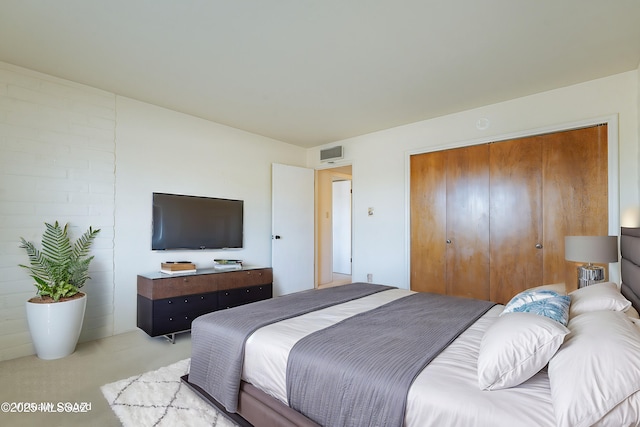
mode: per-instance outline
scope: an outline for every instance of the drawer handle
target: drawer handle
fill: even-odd
[[[199,297],[202,299],[200,300],[204,300],[204,296]]]
[[[246,292],[249,293],[250,291],[250,289],[247,289]]]
[[[173,321],[173,318],[171,317],[170,316],[169,321]]]
[[[185,299],[184,302],[187,303],[188,303],[188,299]]]
[[[168,304],[172,304],[172,300],[168,300]]]

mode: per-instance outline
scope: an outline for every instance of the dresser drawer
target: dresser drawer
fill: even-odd
[[[259,285],[271,284],[273,280],[272,269],[255,269],[253,270],[245,270],[228,272],[225,274],[224,281],[217,289],[221,290],[243,288]]]
[[[254,302],[266,299],[272,298],[272,284],[271,283],[264,285],[254,286],[250,294],[250,302]]]
[[[217,292],[210,293],[170,298],[158,300],[150,300],[138,294],[138,314],[137,325],[151,336],[163,335],[188,330],[191,328],[191,322],[196,318],[201,315],[217,310]]]
[[[183,313],[204,313],[215,310],[217,307],[217,292],[213,292],[211,293],[180,296],[153,301],[154,315],[169,315]]]
[[[149,335],[155,336],[168,334],[178,332],[190,330],[192,321],[198,316],[193,314],[183,313],[184,314],[166,315],[158,315],[153,319],[152,333]]]
[[[202,293],[214,292],[218,290],[218,281],[211,280],[208,275],[183,275],[183,276],[163,278],[159,279],[151,280],[138,276],[138,293],[150,299],[157,300],[185,295],[204,294]]]
[[[271,298],[272,294],[272,287],[271,283],[266,285],[261,285],[248,287],[224,290],[218,292],[218,305],[219,309],[231,308],[237,306],[266,299]]]

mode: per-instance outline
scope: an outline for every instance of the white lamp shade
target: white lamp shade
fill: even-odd
[[[592,263],[611,263],[618,262],[618,236],[565,236],[565,259],[568,261]]]

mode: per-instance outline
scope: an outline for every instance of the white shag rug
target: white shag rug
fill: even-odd
[[[150,426],[165,427],[183,426],[196,427],[204,426],[227,427],[233,427],[237,425],[227,418],[211,405],[206,402],[185,384],[179,378],[189,372],[190,359],[186,359],[160,369],[101,386],[101,391],[124,427],[146,427]]]

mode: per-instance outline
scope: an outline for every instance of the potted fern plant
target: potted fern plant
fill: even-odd
[[[89,265],[94,257],[89,255],[90,248],[100,229],[95,230],[90,227],[82,236],[72,243],[68,234],[68,223],[62,227],[57,221],[53,224],[45,223],[46,229],[42,237],[42,250],[37,249],[33,243],[21,238],[21,248],[26,250],[31,265],[18,265],[28,270],[35,283],[37,294],[26,303],[28,325],[38,357],[47,360],[62,358],[74,352],[82,327],[86,302],[86,294],[79,291],[89,278]]]

